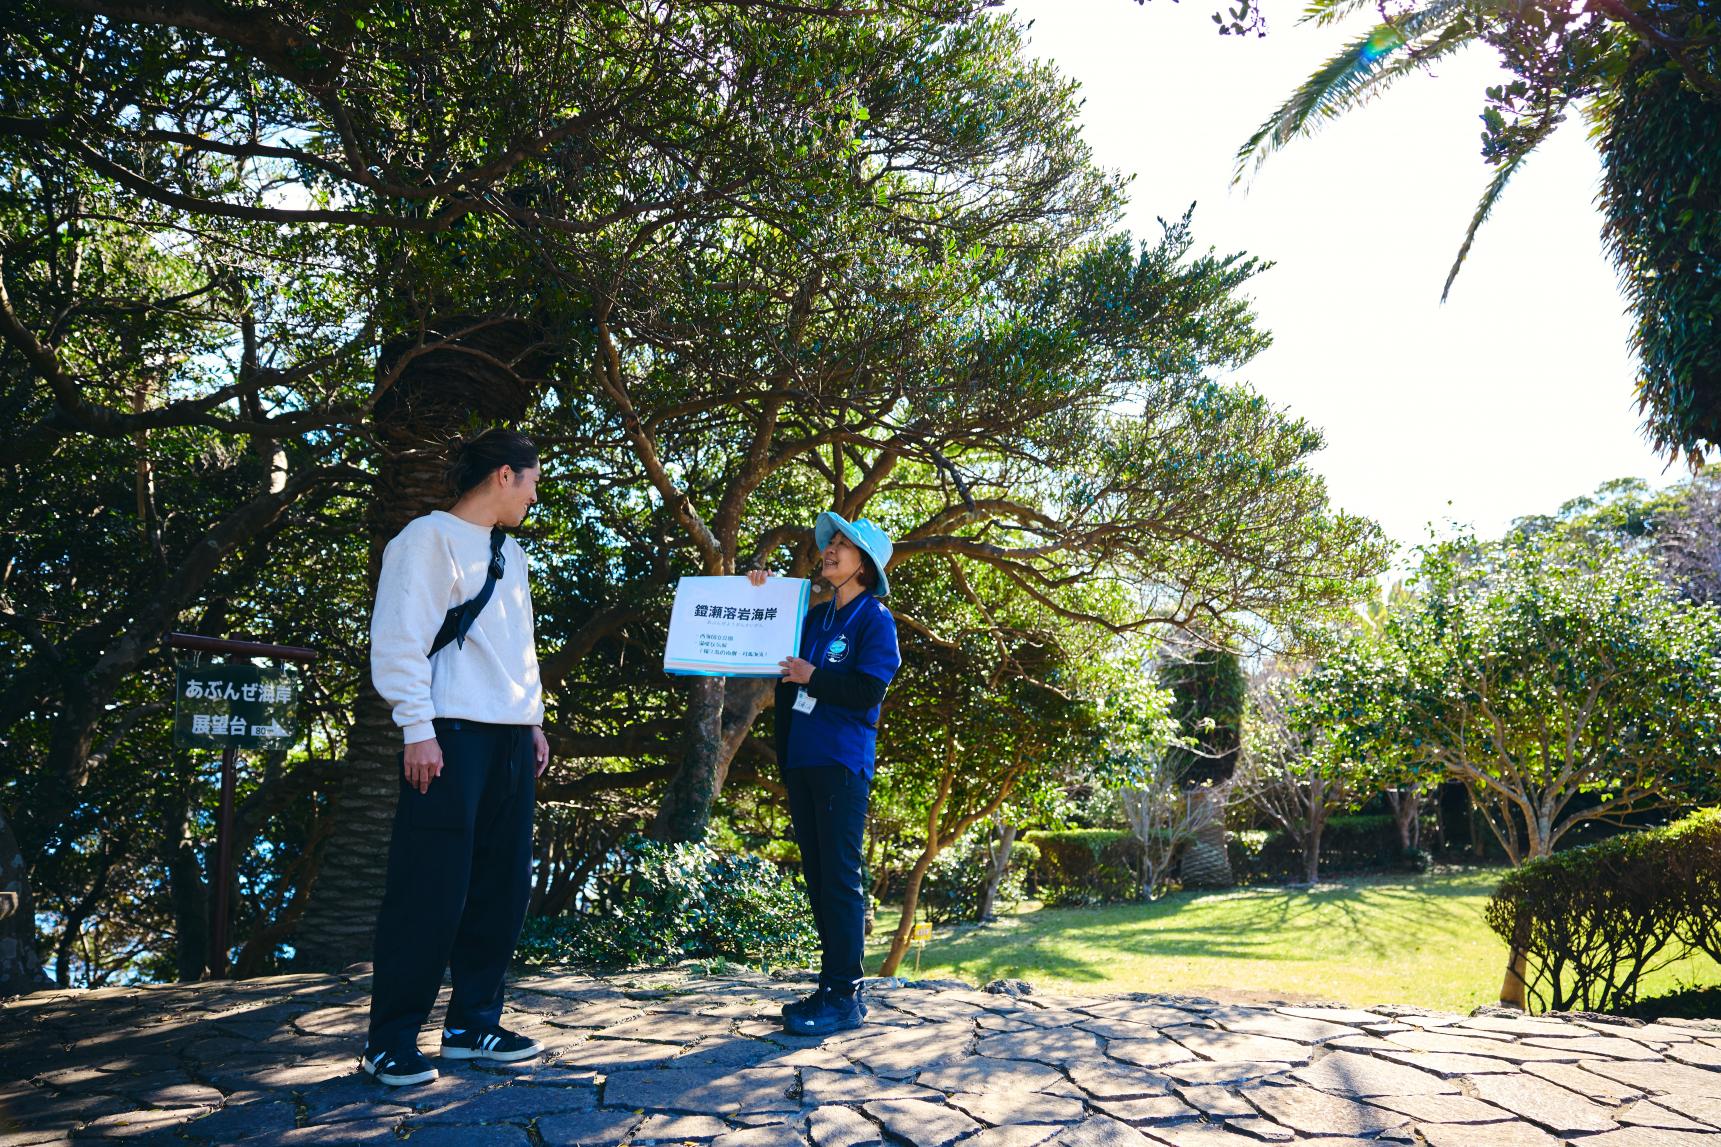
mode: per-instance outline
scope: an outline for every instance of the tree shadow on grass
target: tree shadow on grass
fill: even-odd
[[[1387,876],[1314,886],[1258,887],[1215,893],[1181,893],[1150,903],[1089,908],[1044,909],[984,926],[967,926],[934,942],[935,963],[981,979],[1050,977],[1076,983],[1101,983],[1113,978],[1116,970],[1108,956],[1308,963],[1342,959],[1385,962],[1402,950],[1407,935],[1429,941],[1474,939],[1478,925],[1461,902],[1474,899],[1477,914],[1492,878],[1466,876],[1454,879]]]

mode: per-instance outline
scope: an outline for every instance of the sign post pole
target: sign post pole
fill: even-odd
[[[225,978],[229,975],[228,960],[230,921],[230,898],[233,879],[232,855],[234,828],[236,773],[238,749],[230,744],[223,750],[216,858],[213,875],[214,897],[209,965],[211,978]]]
[[[316,650],[172,631],[163,642],[170,648],[225,655],[236,660],[229,664],[178,668],[175,700],[175,744],[186,747],[222,749],[221,780],[216,845],[211,866],[211,921],[207,967],[212,978],[228,978],[234,868],[237,766],[241,747],[283,751],[295,740],[298,677],[283,670],[263,670],[249,664],[253,657],[308,665],[319,657]]]

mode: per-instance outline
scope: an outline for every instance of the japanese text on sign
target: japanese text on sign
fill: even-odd
[[[206,666],[182,666],[178,668],[175,704],[175,742],[183,747],[287,749],[296,741],[298,729],[297,710],[299,683],[297,672],[286,668],[264,668],[243,663]]]
[[[805,579],[771,578],[762,586],[754,586],[744,576],[707,576],[680,578],[672,610],[664,663],[665,672],[687,675],[777,677],[778,662],[797,653],[810,585]]]

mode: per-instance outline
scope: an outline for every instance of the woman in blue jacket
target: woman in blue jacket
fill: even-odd
[[[887,569],[894,545],[879,527],[864,518],[852,523],[828,511],[815,522],[815,540],[821,551],[820,579],[832,588],[832,598],[811,608],[804,623],[799,656],[780,661],[781,679],[776,691],[776,750],[822,952],[819,988],[806,998],[783,1009],[784,1029],[798,1034],[819,1035],[860,1026],[866,1011],[857,994],[862,976],[866,892],[861,881],[863,842],[881,702],[900,662],[895,620],[879,599],[889,592]],[[748,576],[760,586],[768,575],[755,570]]]

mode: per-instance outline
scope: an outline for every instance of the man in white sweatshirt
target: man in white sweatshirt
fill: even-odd
[[[452,993],[440,1045],[444,1058],[513,1061],[539,1054],[541,1044],[500,1027],[504,975],[523,921],[529,895],[534,790],[549,756],[524,552],[500,531],[520,524],[535,500],[539,469],[535,446],[524,435],[498,427],[458,446],[448,473],[459,496],[451,511],[436,511],[411,521],[384,550],[371,629],[371,680],[403,733],[401,780],[384,896],[376,928],[372,1008],[362,1068],[385,1084],[397,1086],[431,1081],[438,1072],[417,1049],[418,1036],[436,1000],[445,969],[451,971]]]

